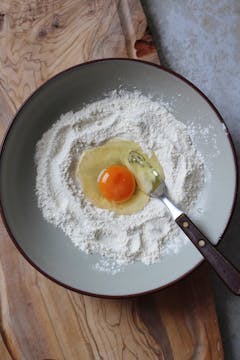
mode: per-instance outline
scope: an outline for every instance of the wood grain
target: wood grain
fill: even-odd
[[[108,359],[168,359],[223,359],[222,345],[208,275],[208,269],[204,266],[174,286],[161,292],[132,300],[107,300],[87,297],[69,291],[55,284],[33,269],[17,251],[1,223],[0,230],[0,336],[0,359],[39,360],[52,360],[65,359],[69,360]],[[41,84],[51,76],[68,67],[87,60],[106,57],[127,57],[145,59],[158,63],[157,53],[151,37],[146,31],[147,25],[139,0],[41,0],[1,0],[0,7],[0,131],[2,136],[16,110],[29,95]]]

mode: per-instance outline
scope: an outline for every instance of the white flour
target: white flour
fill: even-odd
[[[204,180],[203,166],[200,154],[195,149],[184,125],[175,119],[162,103],[153,101],[137,92],[131,93],[122,91],[111,93],[107,98],[89,105],[77,113],[70,112],[62,116],[43,136],[37,144],[36,153],[37,174],[36,183],[36,191],[38,199],[38,205],[42,210],[43,215],[46,220],[63,230],[78,248],[88,253],[94,252],[104,255],[120,264],[124,264],[138,260],[148,264],[158,261],[163,253],[170,252],[177,252],[183,241],[175,237],[178,231],[167,210],[159,200],[150,200],[143,210],[131,215],[119,215],[104,209],[96,208],[85,198],[79,184],[73,177],[76,161],[86,149],[103,143],[111,138],[118,137],[125,139],[130,139],[140,144],[145,151],[155,151],[165,172],[166,183],[170,198],[187,212],[193,206]]]

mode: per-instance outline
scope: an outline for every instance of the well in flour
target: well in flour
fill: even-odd
[[[44,134],[37,144],[35,157],[37,166],[36,189],[38,205],[47,221],[62,229],[65,233],[79,249],[88,253],[97,253],[113,259],[119,264],[124,264],[136,261],[141,261],[147,265],[158,261],[165,252],[177,252],[183,242],[176,236],[179,230],[169,215],[168,211],[160,201],[152,199],[140,212],[130,215],[118,215],[107,210],[95,207],[85,198],[80,185],[74,177],[74,170],[77,161],[86,149],[99,145],[112,138],[116,137],[137,142],[148,155],[154,150],[162,165],[165,173],[166,184],[170,198],[186,211],[190,210],[198,195],[204,180],[203,162],[201,156],[195,148],[184,124],[178,121],[162,103],[152,100],[136,91],[132,92],[121,91],[111,93],[105,98],[86,106],[78,112],[70,112],[64,115]]]

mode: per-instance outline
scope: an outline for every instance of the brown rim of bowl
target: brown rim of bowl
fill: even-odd
[[[84,66],[98,62],[118,61],[135,62],[142,63],[149,66],[155,67],[173,75],[188,85],[200,95],[209,105],[215,113],[220,122],[224,124],[226,128],[226,133],[231,147],[235,168],[235,180],[234,199],[227,223],[224,230],[219,238],[217,243],[218,245],[227,229],[232,218],[236,203],[238,190],[238,171],[237,158],[235,149],[232,138],[226,125],[222,117],[217,109],[204,93],[191,82],[179,74],[172,70],[166,68],[162,66],[145,61],[135,59],[123,58],[107,58],[103,59],[99,59],[86,62],[68,68],[50,78],[41,85],[25,100],[14,116],[6,131],[1,144],[0,151],[0,164],[2,160],[2,155],[8,136],[15,121],[18,116],[32,98],[44,87],[51,81],[65,73]],[[14,237],[7,222],[2,204],[1,193],[0,194],[0,212],[3,223],[11,239],[16,247],[27,261],[37,270],[49,279],[69,290],[85,295],[102,298],[115,299],[132,298],[153,293],[168,287],[181,280],[194,271],[205,259],[202,259],[192,268],[176,279],[163,286],[142,292],[138,293],[123,295],[107,295],[88,292],[72,287],[58,280],[47,273],[37,266],[28,256],[20,246]]]

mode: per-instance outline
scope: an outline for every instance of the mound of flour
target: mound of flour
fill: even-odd
[[[169,197],[187,211],[193,206],[204,180],[203,164],[200,155],[194,147],[186,127],[173,116],[162,103],[155,102],[137,92],[126,92],[122,91],[112,93],[102,100],[86,106],[78,112],[70,112],[62,116],[42,137],[37,144],[35,157],[37,166],[36,189],[38,205],[47,221],[62,229],[65,233],[79,249],[88,253],[94,252],[108,257],[122,264],[138,260],[148,264],[158,261],[162,254],[170,251],[177,252],[182,243],[176,236],[178,229],[163,204],[156,199],[150,200],[143,210],[131,215],[119,215],[104,209],[96,208],[85,197],[78,182],[74,179],[74,171],[77,161],[86,149],[99,145],[112,138],[130,139],[140,144],[146,153],[154,150],[164,169]]]

